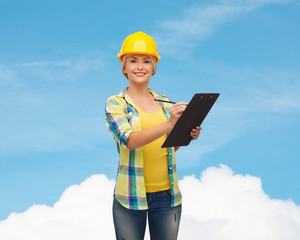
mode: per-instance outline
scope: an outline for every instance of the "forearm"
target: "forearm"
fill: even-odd
[[[167,121],[163,123],[152,128],[147,129],[139,131],[132,132],[129,137],[127,144],[127,148],[131,150],[141,147],[153,141],[167,133],[172,130],[173,126],[173,124],[169,121]]]

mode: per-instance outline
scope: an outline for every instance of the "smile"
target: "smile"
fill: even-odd
[[[147,74],[143,72],[135,72],[137,73],[133,73],[138,76],[143,76]]]

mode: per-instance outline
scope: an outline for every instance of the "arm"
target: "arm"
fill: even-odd
[[[132,150],[141,147],[153,141],[167,133],[172,130],[172,129],[174,125],[168,121],[165,122],[152,128],[147,129],[139,131],[135,131],[130,134],[127,144],[127,149]]]
[[[172,130],[172,129],[181,115],[185,109],[186,107],[186,103],[184,102],[179,102],[181,103],[176,103],[171,109],[170,118],[169,120],[163,123],[152,128],[139,131],[135,131],[130,134],[127,144],[127,148],[131,150],[141,147],[153,141],[167,133]]]

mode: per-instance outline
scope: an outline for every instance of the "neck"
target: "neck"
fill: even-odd
[[[132,97],[144,97],[149,95],[148,86],[149,85],[140,85],[130,84],[129,82],[128,94]]]

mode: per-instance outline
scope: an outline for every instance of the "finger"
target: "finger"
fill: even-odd
[[[176,104],[179,105],[186,105],[188,104],[184,101],[180,102],[179,102],[175,104],[176,106]]]
[[[175,104],[174,104],[172,108],[182,107],[182,106],[186,107],[187,105],[187,103],[183,101],[184,102],[179,102]]]
[[[200,134],[200,132],[197,132],[191,131],[190,135],[193,136],[199,136]]]
[[[197,133],[196,135],[192,135],[193,138],[198,138],[199,136]]]
[[[192,140],[194,140],[198,139],[198,136],[191,136],[192,138]]]
[[[199,136],[192,136],[191,134],[192,140],[197,140]]]
[[[185,104],[177,104],[173,106],[172,109],[184,109],[188,106]]]
[[[200,131],[201,127],[197,127],[190,132],[190,136],[192,137],[192,141],[193,140],[199,139],[198,138],[200,134]]]
[[[173,109],[170,111],[174,114],[181,114],[185,111],[186,107],[178,107]]]
[[[198,126],[191,131],[195,132],[199,132],[203,129],[199,126]]]
[[[200,134],[200,130],[196,129],[194,129],[193,128],[192,133],[196,134]]]

